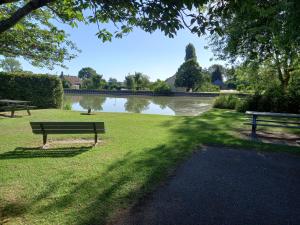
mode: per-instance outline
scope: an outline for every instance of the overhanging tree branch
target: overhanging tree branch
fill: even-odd
[[[33,11],[46,5],[50,3],[50,2],[54,2],[56,0],[32,0],[16,11],[9,17],[0,21],[0,34],[12,27],[19,21],[24,17]],[[13,0],[5,0],[1,2],[4,3],[10,2],[8,1],[13,2]]]
[[[0,5],[10,3],[16,2],[21,0],[0,0]]]

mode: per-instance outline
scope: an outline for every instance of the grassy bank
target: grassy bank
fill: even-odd
[[[115,213],[125,208],[151,189],[168,174],[168,171],[190,154],[198,145],[210,143],[228,145],[245,148],[252,148],[269,151],[284,151],[300,153],[300,148],[272,145],[253,142],[242,139],[239,135],[241,129],[251,129],[243,126],[243,115],[235,112],[223,110],[213,110],[201,116],[193,117],[179,117],[152,115],[107,113],[98,113],[92,116],[84,116],[77,112],[57,110],[37,110],[32,112],[32,116],[25,116],[18,118],[0,118],[0,223],[15,224],[104,224]],[[40,135],[33,135],[29,125],[29,121],[105,121],[107,133],[102,136],[102,141],[97,147],[91,148],[89,144],[78,143],[64,145],[51,142],[50,149],[44,150],[36,148],[41,145],[42,139]],[[80,135],[48,136],[55,139],[75,138]],[[93,135],[84,135],[83,138],[90,138],[92,143]]]

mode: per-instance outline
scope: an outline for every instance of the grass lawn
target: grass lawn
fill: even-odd
[[[32,116],[25,116],[18,118],[0,118],[0,223],[19,224],[104,224],[113,216],[133,203],[144,194],[150,191],[181,161],[200,145],[209,143],[218,144],[269,151],[286,151],[300,154],[300,148],[265,144],[244,140],[239,137],[239,129],[244,128],[250,131],[250,127],[243,127],[243,121],[244,115],[230,111],[222,110],[212,110],[200,116],[194,117],[185,117],[116,113],[98,113],[92,116],[84,116],[77,112],[58,110],[38,110],[32,111]],[[50,144],[50,148],[45,150],[37,149],[42,143],[42,135],[32,135],[29,121],[104,121],[108,132],[104,135],[100,135],[102,142],[96,147],[92,148],[87,144],[70,144],[66,145]],[[49,135],[49,139],[68,139],[82,136],[83,135]],[[89,138],[93,141],[93,134],[82,137]],[[18,116],[23,112],[17,112]]]

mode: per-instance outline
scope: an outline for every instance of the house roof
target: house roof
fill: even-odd
[[[63,78],[67,81],[71,83],[71,85],[81,85],[82,83],[82,81],[76,76],[72,76],[66,75],[68,76],[64,75]]]
[[[223,86],[224,84],[224,82],[222,80],[218,79],[214,81],[213,82],[214,85]]]

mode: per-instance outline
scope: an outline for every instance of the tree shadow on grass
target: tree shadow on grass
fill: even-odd
[[[21,118],[24,116],[20,115],[15,115],[12,117],[10,116],[12,115],[8,114],[0,113],[0,118],[2,119],[7,118]]]
[[[13,151],[11,151],[0,154],[0,160],[14,159],[27,158],[49,157],[57,158],[58,157],[73,157],[77,155],[81,154],[91,149],[92,149],[93,145],[88,147],[84,146],[85,147],[63,147],[47,149],[42,149],[39,147],[26,148],[22,147],[18,147]]]
[[[151,192],[177,165],[189,156],[200,144],[213,141],[220,144],[224,143],[237,146],[246,146],[243,144],[250,143],[237,138],[229,132],[241,123],[242,119],[234,114],[224,113],[221,119],[219,114],[212,112],[213,115],[207,114],[197,117],[179,117],[162,123],[158,126],[168,127],[171,136],[166,141],[152,148],[146,148],[135,151],[129,151],[122,156],[108,163],[104,169],[75,182],[68,186],[62,185],[71,179],[72,174],[54,181],[45,184],[47,190],[41,193],[38,193],[28,201],[24,210],[19,209],[19,212],[29,212],[37,215],[41,217],[48,215],[58,215],[55,219],[47,222],[54,224],[72,224],[83,225],[104,224],[111,222],[111,218],[116,216],[116,212],[120,212],[139,200],[143,199],[146,194]],[[65,194],[60,194],[63,189]],[[68,210],[65,214],[61,212]]]

